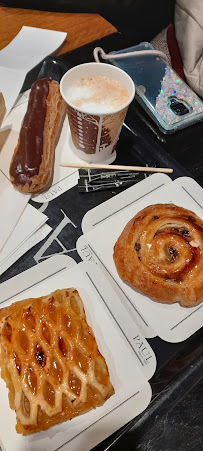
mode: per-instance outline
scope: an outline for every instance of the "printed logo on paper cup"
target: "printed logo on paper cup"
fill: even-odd
[[[74,109],[69,106],[67,106],[69,122],[71,131],[72,139],[74,146],[78,149],[82,151],[87,154],[94,154],[100,152],[106,152],[110,145],[113,148],[118,137],[120,132],[127,109],[127,108],[119,112],[114,114],[110,114],[103,116],[94,115],[81,112]]]

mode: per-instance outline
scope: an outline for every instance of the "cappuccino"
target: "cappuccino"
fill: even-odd
[[[129,100],[129,94],[127,89],[118,81],[109,77],[100,75],[92,76],[87,75],[75,80],[72,84],[68,89],[66,93],[68,101],[81,110],[88,113],[93,114],[108,114],[118,110],[124,106]]]
[[[109,164],[113,162],[116,156],[116,145],[122,126],[128,107],[134,97],[135,91],[135,86],[132,80],[127,73],[116,67],[105,63],[86,63],[74,67],[66,72],[62,78],[60,84],[60,92],[67,105],[67,112],[70,129],[70,139],[67,145],[72,149],[76,156],[89,163],[100,163]]]

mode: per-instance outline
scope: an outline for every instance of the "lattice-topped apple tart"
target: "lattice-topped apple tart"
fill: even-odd
[[[17,423],[16,428],[17,432],[25,435],[47,429],[51,426],[79,415],[91,409],[101,405],[114,393],[114,389],[110,381],[108,369],[104,358],[100,353],[92,330],[87,323],[83,303],[77,290],[73,288],[57,290],[49,295],[35,299],[32,298],[17,302],[0,310],[0,356],[1,376],[6,382],[9,392],[10,407],[16,411]]]

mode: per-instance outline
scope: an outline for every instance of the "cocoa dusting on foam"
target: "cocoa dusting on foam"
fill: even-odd
[[[68,94],[68,98],[71,103],[77,107],[83,109],[87,112],[94,114],[110,113],[117,110],[123,106],[129,99],[129,94],[126,88],[118,81],[109,77],[105,76],[84,76],[74,82]]]

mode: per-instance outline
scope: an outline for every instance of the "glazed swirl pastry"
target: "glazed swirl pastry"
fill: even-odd
[[[182,306],[187,307],[194,306],[203,300],[203,221],[192,212],[172,204],[158,204],[149,206],[138,213],[126,226],[117,241],[114,247],[114,260],[118,273],[123,279],[131,284],[143,293],[153,299],[161,302],[172,303],[178,302]]]

